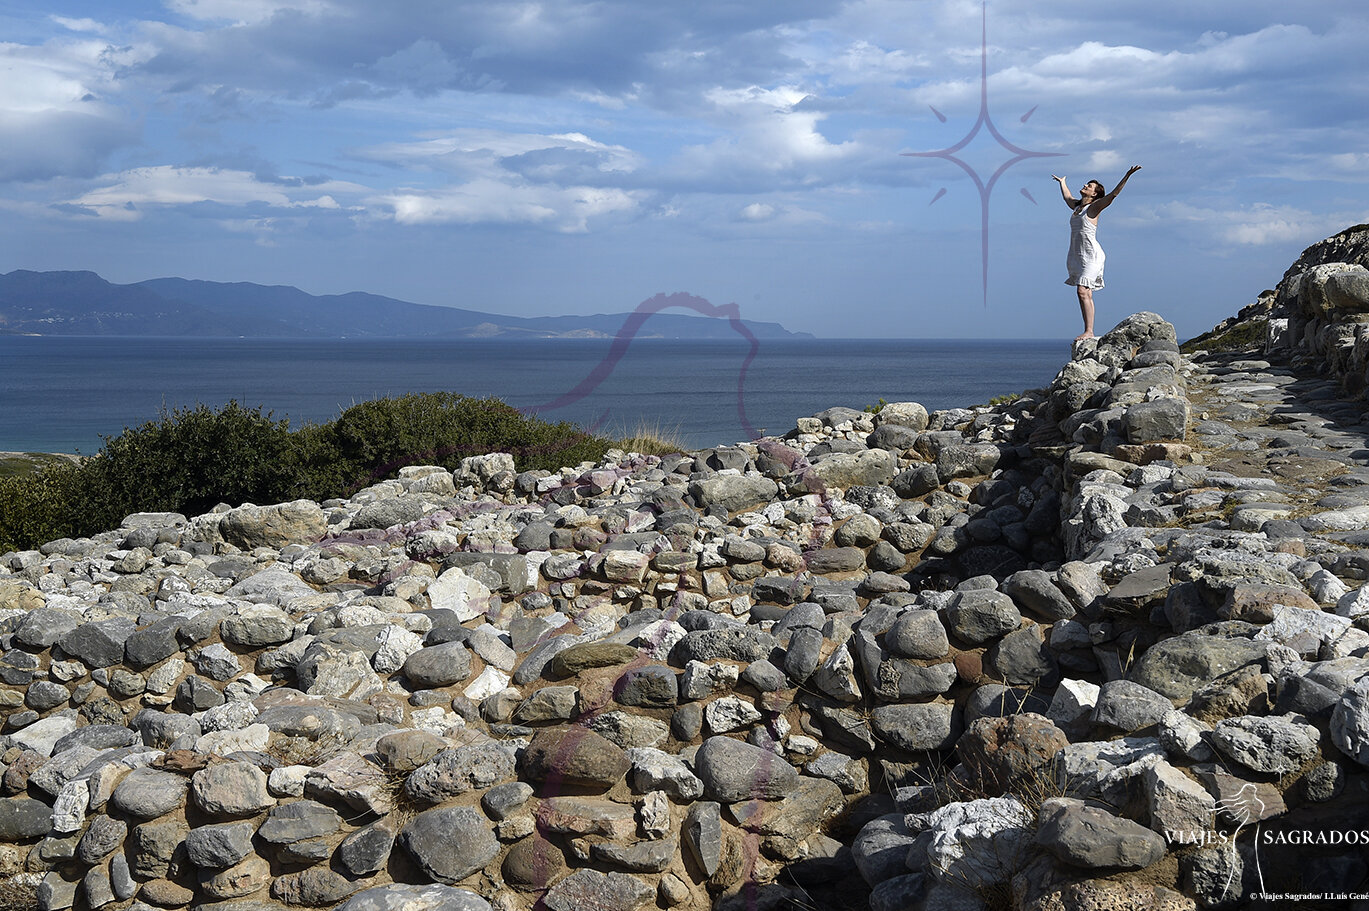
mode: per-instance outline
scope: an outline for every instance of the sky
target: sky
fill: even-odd
[[[988,0],[499,0],[0,0],[0,271],[90,269],[118,284],[165,276],[292,285],[315,294],[367,291],[411,301],[526,316],[627,311],[654,294],[682,291],[739,307],[742,316],[828,337],[1072,337],[1080,328],[1077,298],[1064,283],[1069,214],[1051,174],[1113,186],[1131,164],[1143,166],[1099,222],[1107,286],[1095,294],[1100,331],[1138,309],[1166,315],[1185,338],[1207,329],[1274,286],[1304,246],[1369,217],[1369,9],[1359,0],[1289,3],[1284,0]]]

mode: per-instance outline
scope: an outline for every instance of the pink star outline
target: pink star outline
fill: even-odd
[[[983,302],[987,308],[989,229],[989,199],[996,182],[1013,165],[1030,158],[1065,157],[1066,153],[1037,152],[1021,148],[1004,137],[993,122],[988,105],[987,78],[987,1],[982,4],[981,67],[981,101],[978,119],[966,135],[957,143],[947,148],[929,152],[909,152],[900,154],[910,157],[939,158],[954,163],[967,173],[974,182],[980,195],[982,220],[981,247]],[[970,144],[984,127],[1002,148],[1014,154],[999,167],[986,183],[972,166],[955,155]],[[1037,108],[1034,107],[1019,119],[1024,123]],[[947,118],[934,108],[933,113],[943,122]],[[933,203],[946,192],[943,187],[933,198]],[[1022,194],[1034,203],[1036,202],[1024,188]]]

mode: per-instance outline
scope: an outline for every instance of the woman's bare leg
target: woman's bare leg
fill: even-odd
[[[1094,338],[1094,322],[1095,310],[1092,295],[1092,290],[1083,286],[1083,285],[1076,286],[1084,325],[1084,332],[1075,338],[1076,340]]]

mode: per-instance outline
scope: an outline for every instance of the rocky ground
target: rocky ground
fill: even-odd
[[[1369,483],[1362,408],[1295,355],[1179,353],[1172,325],[1143,313],[1077,350],[1050,387],[993,407],[934,412],[903,402],[873,414],[831,408],[782,437],[663,458],[620,453],[557,473],[520,473],[500,454],[468,459],[457,473],[415,466],[346,500],[222,508],[204,516],[135,515],[110,533],[0,556],[0,700],[7,714],[0,745],[0,867],[12,903],[33,887],[39,907],[240,911],[289,908],[632,911],[639,908],[1120,909],[1260,906],[1250,894],[1362,890],[1369,830]]]

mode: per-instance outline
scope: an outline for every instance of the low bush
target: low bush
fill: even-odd
[[[612,444],[565,422],[553,424],[525,415],[497,399],[477,399],[450,393],[423,393],[369,401],[350,407],[328,424],[309,424],[296,431],[267,413],[232,402],[217,409],[202,405],[161,414],[159,418],[105,439],[101,451],[77,465],[61,463],[21,477],[0,478],[0,552],[31,547],[61,537],[88,535],[117,526],[129,513],[170,511],[196,515],[220,503],[271,503],[300,498],[321,500],[348,495],[414,464],[436,464],[455,470],[465,457],[496,451],[512,453],[518,470],[549,469],[601,458]]]
[[[271,416],[231,401],[218,410],[203,405],[177,410],[106,440],[101,450],[81,466],[89,499],[84,505],[87,533],[116,526],[128,514],[144,511],[202,513],[220,502],[277,502],[287,497],[294,486],[293,442],[287,421],[274,421]]]
[[[0,552],[34,547],[41,543],[78,534],[77,510],[82,498],[82,471],[76,464],[60,462],[34,473],[20,476],[0,478]]]
[[[430,464],[455,469],[465,457],[498,451],[511,453],[519,470],[552,469],[602,457],[610,442],[594,437],[568,423],[551,424],[525,415],[496,398],[478,399],[450,393],[418,393],[369,401],[347,408],[335,421],[311,431],[321,452],[312,456],[318,471],[326,472],[328,483],[340,483],[354,490],[393,475],[403,465]],[[320,453],[330,456],[324,464],[317,463]]]

